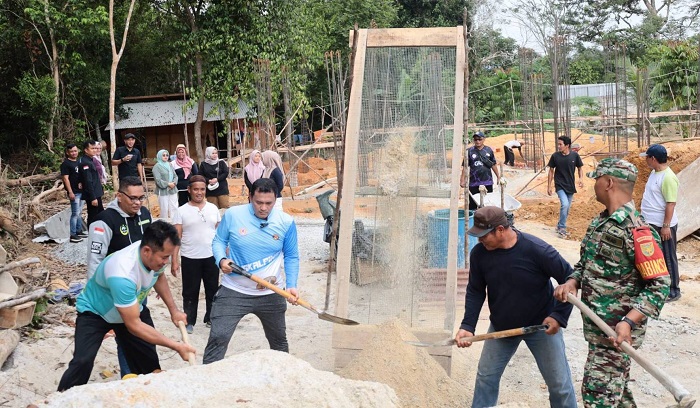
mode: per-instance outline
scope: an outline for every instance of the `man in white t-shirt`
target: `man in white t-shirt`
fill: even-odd
[[[205,197],[206,193],[207,180],[201,175],[193,175],[189,180],[188,189],[190,201],[178,208],[173,218],[173,222],[182,241],[179,250],[181,257],[183,309],[187,316],[187,332],[192,334],[197,318],[200,284],[204,283],[206,310],[203,321],[209,328],[210,316],[213,299],[219,284],[219,271],[214,258],[212,248],[212,242],[221,218],[218,208],[213,204],[208,202]],[[178,266],[175,260],[173,270],[175,274]]]
[[[525,142],[521,140],[512,140],[504,143],[504,151],[505,159],[504,163],[507,165],[514,166],[515,164],[515,157],[513,149],[518,149],[520,155],[524,160],[524,157],[521,149]]]
[[[657,231],[661,238],[661,247],[671,279],[670,292],[666,302],[671,302],[677,300],[682,296],[679,286],[679,275],[676,248],[677,241],[676,234],[678,221],[675,211],[679,186],[679,180],[667,163],[668,157],[666,149],[661,145],[655,144],[650,146],[645,153],[639,155],[645,158],[648,166],[652,169],[645,187],[641,205],[641,211],[645,221]]]
[[[179,353],[185,362],[195,350],[192,346],[172,340],[156,330],[147,308],[141,304],[153,287],[169,310],[173,324],[186,319],[186,315],[178,310],[173,300],[164,272],[166,265],[180,242],[177,232],[173,226],[163,221],[156,221],[145,230],[142,239],[112,254],[102,261],[77,299],[76,305],[77,313],[73,357],[58,386],[58,391],[64,391],[74,386],[86,384],[90,377],[94,362],[105,334],[112,329],[120,340],[129,367],[134,374],[147,374],[161,369],[155,345],[167,347]]]

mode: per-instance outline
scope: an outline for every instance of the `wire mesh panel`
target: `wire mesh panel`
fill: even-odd
[[[442,328],[446,319],[448,234],[452,202],[454,173],[460,171],[459,165],[453,170],[453,153],[455,117],[456,59],[457,51],[454,45],[450,47],[434,46],[370,47],[366,48],[362,83],[353,82],[353,87],[362,86],[359,110],[349,112],[349,123],[353,114],[360,114],[357,135],[347,134],[348,138],[357,137],[357,150],[346,152],[346,162],[357,166],[354,180],[346,178],[344,183],[353,183],[352,197],[348,197],[344,186],[343,199],[353,202],[342,208],[339,253],[339,263],[347,250],[350,257],[349,286],[347,300],[347,316],[362,323],[375,324],[397,317],[412,327],[429,328]]]

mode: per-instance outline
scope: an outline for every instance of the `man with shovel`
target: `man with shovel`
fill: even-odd
[[[459,347],[468,347],[472,344],[469,340],[474,334],[480,311],[487,296],[491,313],[488,333],[541,324],[549,326],[545,332],[540,331],[530,334],[491,340],[485,342],[479,362],[472,404],[473,408],[497,406],[500,379],[510,359],[516,351],[521,341],[525,342],[533,355],[549,390],[550,407],[576,408],[576,397],[566,356],[563,337],[560,327],[566,327],[573,306],[554,300],[551,277],[563,284],[572,271],[571,267],[552,246],[532,235],[513,229],[510,225],[504,210],[494,206],[487,206],[477,210],[474,215],[474,226],[468,230],[468,234],[479,238],[479,243],[473,249],[470,256],[470,275],[466,293],[465,314],[455,339]]]
[[[583,318],[584,336],[589,345],[582,386],[582,399],[585,407],[636,407],[629,385],[630,357],[616,348],[624,341],[636,348],[640,347],[644,339],[648,317],[657,318],[669,293],[670,278],[667,271],[659,276],[644,276],[635,266],[635,248],[633,231],[641,217],[636,210],[632,196],[637,175],[637,169],[633,164],[621,159],[606,158],[601,160],[595,171],[586,174],[596,180],[594,187],[597,201],[607,208],[592,221],[581,244],[581,257],[572,274],[565,284],[556,288],[554,296],[561,301],[566,301],[569,293],[576,295],[577,290],[581,288],[581,300],[609,326],[615,328],[616,338],[610,338],[585,314]],[[661,242],[658,234],[652,228],[651,232],[656,242]]]
[[[250,203],[229,208],[218,227],[212,245],[213,253],[217,264],[224,274],[214,300],[210,315],[211,329],[203,360],[204,365],[224,358],[231,338],[240,320],[247,314],[255,314],[260,320],[271,349],[285,352],[289,351],[286,333],[285,313],[287,308],[285,298],[245,277],[234,273],[233,263],[249,273],[277,286],[292,295],[287,301],[294,303],[298,300],[297,283],[299,260],[296,224],[291,216],[274,208],[277,195],[277,184],[269,178],[261,178],[253,183],[250,194]]]

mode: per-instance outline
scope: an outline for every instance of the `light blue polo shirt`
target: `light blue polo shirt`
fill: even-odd
[[[165,269],[165,267],[158,271],[152,271],[145,267],[140,258],[140,240],[125,248],[110,255],[101,262],[83,290],[77,298],[76,307],[78,312],[91,312],[100,316],[109,323],[124,323],[116,307],[128,307],[139,303],[139,311],[143,309],[142,302]]]

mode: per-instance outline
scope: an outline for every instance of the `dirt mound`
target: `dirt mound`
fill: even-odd
[[[371,339],[361,353],[349,364],[340,371],[339,375],[349,379],[380,382],[389,385],[397,394],[403,407],[453,407],[465,405],[468,400],[467,393],[463,386],[448,376],[442,367],[424,349],[405,344],[403,340],[416,341],[417,339],[405,324],[398,320],[393,320],[380,325],[378,335]]]
[[[584,176],[584,182],[586,186],[575,195],[569,214],[567,225],[570,235],[570,239],[577,240],[582,239],[591,220],[604,210],[604,206],[596,201],[593,187],[594,181]],[[541,200],[535,200],[531,201],[523,200],[523,206],[518,212],[518,218],[536,221],[555,226],[559,216],[559,203],[555,196],[554,199],[545,201]],[[700,157],[700,140],[670,143],[664,145],[669,153],[669,165],[676,174],[680,173],[683,169]],[[643,158],[639,157],[639,153],[644,152],[646,148],[632,149],[625,159],[637,166],[639,173],[633,196],[638,209],[639,209],[644,190],[650,171]],[[584,158],[584,172],[591,171],[593,162],[591,158]],[[546,175],[537,177],[544,179],[545,183],[537,189],[541,192],[546,189]]]
[[[215,406],[284,407],[292,406],[313,407],[342,407],[351,408],[360,407],[373,408],[396,407],[398,402],[395,393],[384,384],[346,380],[332,373],[316,370],[308,363],[286,353],[268,350],[259,350],[236,355],[215,363],[139,376],[134,379],[87,385],[73,388],[63,393],[55,392],[36,404],[43,407],[71,407],[92,406],[113,407],[138,406],[159,407],[186,406]]]

